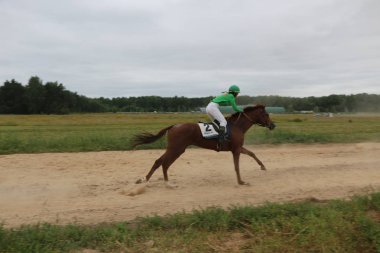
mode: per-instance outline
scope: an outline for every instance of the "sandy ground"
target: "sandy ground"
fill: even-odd
[[[135,181],[146,174],[155,160],[162,154],[162,150],[112,152],[66,153],[0,155],[0,221],[7,227],[44,222],[63,224],[71,223],[88,224],[127,220],[151,214],[163,214],[215,206],[227,207],[232,205],[257,204],[268,202],[276,202],[295,201],[312,198],[323,200],[334,198],[344,198],[357,194],[362,194],[380,190],[380,143],[361,143],[357,144],[255,146],[248,146],[263,162],[268,170],[263,172],[253,159],[245,155],[241,155],[241,176],[251,186],[238,186],[233,166],[232,155],[226,152],[222,153],[200,149],[189,149],[169,168],[169,180],[178,186],[174,190],[165,186],[161,169],[157,170],[143,193],[133,196],[126,195],[136,189]]]

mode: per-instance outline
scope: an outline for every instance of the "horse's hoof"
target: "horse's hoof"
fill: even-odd
[[[179,187],[178,186],[174,184],[168,183],[170,182],[165,182],[165,184],[166,188],[170,189],[174,189]]]
[[[250,185],[250,184],[246,182],[242,181],[238,183],[240,184],[239,185],[251,186]]]
[[[141,178],[139,179],[134,183],[136,184],[140,184],[148,181],[146,181],[146,178],[145,178]]]
[[[263,166],[265,165],[261,166],[261,170],[267,170],[265,166]]]

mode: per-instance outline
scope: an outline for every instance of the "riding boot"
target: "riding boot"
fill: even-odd
[[[225,129],[227,129],[223,126],[220,126],[219,129],[218,147],[219,152],[223,147],[223,144],[225,140]]]

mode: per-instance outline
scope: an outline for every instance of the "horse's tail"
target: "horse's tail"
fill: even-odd
[[[156,141],[164,135],[165,135],[167,131],[173,127],[175,125],[171,125],[171,126],[165,128],[161,130],[155,135],[148,132],[145,132],[140,134],[134,135],[133,139],[131,140],[131,144],[133,148],[134,148],[139,145],[152,143]]]

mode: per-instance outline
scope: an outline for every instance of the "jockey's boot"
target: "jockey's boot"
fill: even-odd
[[[223,144],[226,139],[225,138],[225,133],[226,127],[222,126],[220,126],[219,129],[218,146],[217,144],[218,148],[218,152],[219,151],[223,148]]]
[[[222,126],[220,126],[219,129],[219,141],[224,141],[225,139],[225,137],[226,127]]]

